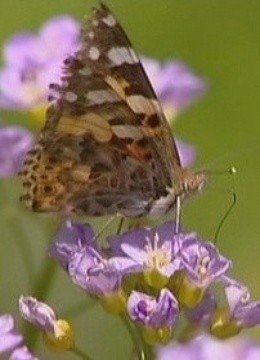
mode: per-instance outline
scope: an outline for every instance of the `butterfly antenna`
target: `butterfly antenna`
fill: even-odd
[[[234,191],[232,194],[232,198],[233,197],[231,205],[229,207],[222,218],[215,232],[214,238],[213,239],[213,243],[216,245],[219,235],[220,232],[226,220],[235,206],[237,202],[237,195]]]
[[[205,170],[204,172],[209,175],[235,175],[237,172],[237,170],[235,166],[231,166],[229,169],[222,171],[223,170],[218,171],[210,170]]]

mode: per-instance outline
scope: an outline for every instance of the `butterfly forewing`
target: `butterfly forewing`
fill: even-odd
[[[151,201],[166,195],[166,189],[178,180],[178,171],[180,167],[179,157],[169,128],[157,99],[139,60],[122,28],[107,7],[101,5],[93,14],[82,31],[79,50],[76,54],[65,61],[65,68],[61,86],[51,85],[54,100],[47,112],[47,120],[38,144],[28,155],[22,172],[24,191],[22,198],[27,206],[37,211],[60,211],[81,210],[88,215],[105,215],[119,212],[127,216],[138,216],[146,213]]]

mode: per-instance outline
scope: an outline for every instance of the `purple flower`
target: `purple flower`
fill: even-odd
[[[80,26],[75,20],[68,16],[61,16],[48,20],[40,30],[38,34],[28,33],[21,33],[16,35],[5,45],[4,52],[5,65],[0,74],[0,106],[7,108],[30,109],[45,105],[48,94],[48,87],[50,83],[59,83],[60,79],[63,60],[75,52],[79,44],[79,32]],[[205,92],[206,88],[205,82],[191,72],[187,66],[180,62],[176,61],[168,62],[162,65],[155,61],[144,57],[143,62],[144,66],[153,85],[161,101],[166,112],[172,115],[188,106],[200,97]]]
[[[192,104],[202,96],[206,92],[207,88],[206,82],[194,74],[184,63],[177,61],[171,61],[161,64],[152,59],[143,57],[142,62],[150,80],[155,89],[157,95],[161,101],[162,105],[167,117],[170,118]]]
[[[31,109],[45,105],[47,100],[49,84],[53,82],[59,83],[60,81],[63,60],[77,49],[79,30],[79,24],[74,20],[67,16],[61,16],[50,20],[43,26],[38,35],[30,33],[19,34],[13,37],[6,45],[4,50],[5,66],[0,73],[0,106],[4,108]]]
[[[104,258],[94,247],[88,246],[87,247],[76,253],[74,255],[71,259],[68,264],[68,272],[71,277],[73,282],[83,288],[87,292],[94,295],[101,296],[108,296],[120,290],[121,286],[122,275],[121,274],[116,267],[113,262]]]
[[[171,360],[175,359],[182,360],[202,360],[200,356],[200,343],[194,341],[184,345],[176,343],[172,343],[167,346],[161,347],[157,349],[157,353],[156,360]],[[204,358],[203,360],[211,360],[212,359],[208,359]]]
[[[16,329],[14,320],[12,316],[8,314],[0,315],[0,356],[3,355],[10,355],[9,360],[38,360],[28,349],[24,344],[23,337]]]
[[[59,262],[64,269],[67,269],[68,264],[72,258],[74,254],[75,254],[87,246],[91,245],[95,248],[95,236],[94,232],[91,227],[87,224],[74,223],[69,220],[67,220],[62,226],[59,230],[56,236],[56,240],[54,244],[50,250],[50,255],[59,261]]]
[[[147,327],[151,327],[156,329],[160,328],[171,327],[175,324],[178,318],[179,314],[179,310],[178,303],[176,299],[170,291],[166,289],[162,289],[159,297],[157,300],[155,297],[149,296],[143,293],[135,291],[132,292],[128,300],[127,309],[128,307],[128,313],[131,319],[136,322]]]
[[[45,341],[48,347],[52,350],[60,351],[64,351],[71,350],[74,345],[74,333],[71,326],[66,320],[58,319],[57,318],[53,310],[46,303],[40,302],[36,299],[32,297],[25,297],[21,296],[19,300],[19,309],[22,317],[26,320],[32,324],[44,333]]]
[[[212,243],[200,241],[195,234],[190,234],[190,236],[187,236],[182,242],[180,246],[181,250],[182,263],[187,273],[189,280],[197,287],[201,288],[205,288],[215,281],[222,278],[221,277],[228,271],[231,266],[231,261],[227,259],[220,254],[217,249]]]
[[[179,243],[176,236],[174,236],[174,223],[168,223],[158,228],[154,229],[147,228],[131,231],[119,236],[115,236],[110,242],[115,254],[122,255],[118,259],[118,263],[121,263],[121,269],[124,273],[139,272],[156,272],[164,277],[168,278],[173,275],[175,271],[179,270],[181,261],[178,255],[179,247]]]
[[[5,314],[0,316],[0,355],[1,355],[12,352],[17,347],[22,345],[23,341],[23,337],[18,332],[15,327],[15,325],[14,320],[12,316],[8,314]]]
[[[219,341],[211,337],[203,335],[187,344],[179,344],[173,343],[167,346],[162,348],[158,348],[157,353],[156,360],[170,360],[174,359],[183,360],[191,360],[189,359],[198,360],[218,360],[224,358],[230,360],[258,360],[260,355],[260,348],[242,339],[238,339],[226,341]]]
[[[33,137],[31,133],[25,129],[15,126],[9,126],[7,127],[0,128],[0,178],[4,178],[16,175],[21,169],[27,151],[29,151],[33,144]]]
[[[238,326],[249,328],[253,327],[260,324],[260,301],[250,301],[250,294],[248,290],[245,286],[240,284],[236,282],[232,282],[225,289],[227,299],[231,314],[232,319],[236,321]]]

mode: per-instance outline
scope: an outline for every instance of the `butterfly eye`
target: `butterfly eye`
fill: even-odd
[[[186,190],[190,192],[196,190],[197,188],[197,182],[195,178],[190,178],[192,179],[188,179],[186,185]]]

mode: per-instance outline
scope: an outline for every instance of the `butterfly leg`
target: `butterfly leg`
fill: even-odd
[[[125,217],[121,217],[117,228],[116,235],[119,235],[121,233],[122,229],[123,226],[125,221]]]
[[[180,196],[177,196],[176,199],[176,204],[175,221],[175,233],[178,234],[179,232],[180,225],[181,211],[181,200]]]

